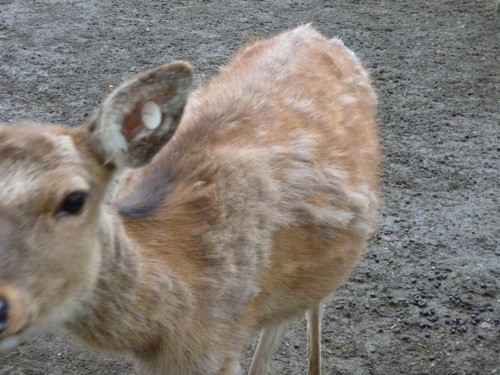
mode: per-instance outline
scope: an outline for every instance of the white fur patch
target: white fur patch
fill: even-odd
[[[349,173],[341,168],[332,160],[330,165],[320,165],[315,162],[312,151],[316,142],[315,138],[305,134],[296,134],[296,138],[292,142],[268,148],[268,152],[272,155],[275,165],[279,165],[283,172],[282,191],[282,200],[286,205],[288,213],[298,213],[312,223],[333,228],[343,228],[351,230],[364,237],[371,232],[376,215],[378,203],[376,195],[366,186],[354,187],[349,182]],[[310,200],[311,192],[317,192],[324,202],[317,202]]]
[[[94,131],[94,137],[106,140],[105,142],[100,141],[96,143],[101,146],[105,154],[105,163],[112,161],[119,166],[123,166],[126,161],[126,153],[128,149],[128,145],[124,137],[121,133],[121,126],[122,118],[113,114],[108,114],[107,119],[103,117],[99,120],[101,124],[98,126],[98,130]],[[106,125],[102,124],[106,122]]]
[[[98,120],[98,124],[91,137],[95,139],[93,143],[103,151],[105,158],[105,164],[113,161],[116,165],[121,167],[126,164],[126,156],[128,149],[128,145],[125,138],[121,132],[121,128],[125,115],[130,112],[129,103],[123,103],[117,104],[115,103],[118,93],[126,84],[122,84],[104,101],[101,110],[101,114]]]
[[[58,136],[47,134],[47,137],[53,141],[56,147],[57,152],[63,157],[68,158],[68,161],[82,161],[79,155],[71,137],[66,135]]]
[[[357,102],[357,100],[354,96],[350,95],[341,95],[338,100],[340,104],[348,105],[353,104]]]
[[[345,45],[343,41],[337,37],[334,37],[330,39],[330,43],[335,44],[333,45],[338,45],[342,47],[345,47]]]

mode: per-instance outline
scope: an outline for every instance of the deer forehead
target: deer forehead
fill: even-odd
[[[17,136],[2,138],[0,133],[0,176],[0,200],[1,204],[16,203],[21,203],[29,197],[41,194],[48,189],[52,189],[57,184],[83,186],[85,182],[83,177],[76,174],[73,176],[69,175],[67,179],[62,180],[57,178],[60,174],[54,172],[62,166],[67,165],[77,166],[82,164],[82,160],[70,136],[47,133],[41,133],[30,135],[25,133]]]

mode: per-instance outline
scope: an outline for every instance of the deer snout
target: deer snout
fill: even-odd
[[[6,299],[4,298],[0,298],[0,335],[5,331],[7,327],[8,315],[8,303]]]
[[[10,285],[0,284],[0,341],[4,338],[17,334],[30,326],[33,322],[36,310],[28,294],[23,292],[23,291]]]

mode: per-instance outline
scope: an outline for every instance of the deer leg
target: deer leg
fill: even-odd
[[[266,328],[262,330],[259,341],[252,362],[248,375],[265,375],[269,371],[271,362],[274,354],[277,349],[288,326],[289,322],[282,322]]]
[[[308,343],[308,375],[321,375],[321,320],[323,307],[321,302],[316,307],[308,311],[306,315],[307,317]]]

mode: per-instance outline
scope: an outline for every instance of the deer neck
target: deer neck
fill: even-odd
[[[174,326],[173,321],[179,321],[179,315],[187,318],[192,314],[190,300],[191,293],[189,289],[166,264],[155,258],[139,244],[138,240],[127,234],[127,228],[113,207],[107,206],[102,212],[100,220],[99,240],[101,256],[100,269],[92,291],[67,326],[76,335],[89,343],[106,349],[124,351],[143,348],[144,353],[133,353],[139,356],[151,356],[166,345],[165,339],[180,336],[175,332],[180,328],[177,322]]]

